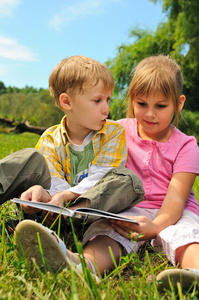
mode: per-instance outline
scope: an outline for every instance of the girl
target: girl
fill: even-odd
[[[139,226],[133,226],[129,223],[119,222],[112,222],[112,227],[120,234],[128,239],[131,231],[145,235],[137,241],[152,240],[153,246],[162,250],[173,265],[178,265],[185,268],[199,269],[199,207],[192,190],[193,183],[199,171],[199,151],[195,138],[187,136],[178,130],[173,124],[178,124],[179,116],[185,101],[185,97],[182,93],[183,80],[180,68],[172,59],[167,56],[160,55],[155,57],[149,57],[140,62],[136,69],[129,87],[129,94],[130,100],[127,117],[135,117],[119,121],[125,126],[128,151],[127,167],[134,171],[143,181],[145,196],[144,201],[136,205],[136,209],[130,209],[134,218],[140,222]],[[169,287],[168,276],[175,283],[180,280],[184,288],[190,288],[190,282],[199,277],[199,272],[192,270],[194,274],[187,270],[171,269],[158,274],[157,280],[162,282],[160,288]]]
[[[128,222],[100,220],[92,224],[85,233],[83,241],[84,247],[84,255],[88,267],[101,273],[114,267],[109,248],[110,246],[117,262],[124,248],[128,253],[137,251],[145,241],[151,240],[154,247],[158,250],[162,249],[167,257],[174,266],[179,265],[183,268],[190,268],[199,270],[199,207],[192,190],[195,179],[199,172],[199,151],[195,137],[187,137],[174,126],[177,122],[185,101],[185,97],[182,93],[183,80],[180,68],[172,59],[167,56],[160,55],[147,58],[140,62],[134,72],[129,88],[129,95],[130,101],[128,111],[128,118],[118,121],[125,127],[128,152],[126,167],[131,169],[142,179],[145,192],[144,200],[134,207],[127,210],[124,214],[137,220],[140,224],[133,224]],[[60,246],[60,253],[64,258],[60,259],[61,264],[68,264],[69,260],[78,264],[79,260],[77,255],[65,249],[62,253]],[[188,277],[195,278],[197,271],[192,272],[178,269],[177,270],[178,277],[185,273],[185,282]],[[40,228],[40,236],[46,237],[54,243],[55,239],[46,228]],[[168,287],[168,274],[163,272],[158,278],[162,283],[162,287]],[[52,266],[54,260],[49,258],[52,254],[46,254],[46,258]],[[19,237],[23,235],[23,230],[18,227],[17,232]],[[140,235],[136,243],[132,243],[132,237]],[[171,278],[176,277],[174,268],[169,274]],[[36,248],[32,256],[37,257],[38,253]],[[34,224],[29,226],[33,232]],[[67,256],[62,255],[67,252]]]

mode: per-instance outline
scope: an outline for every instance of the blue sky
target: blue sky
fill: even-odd
[[[135,27],[146,28],[154,31],[159,23],[165,21],[165,16],[162,12],[160,3],[154,4],[147,0],[75,0],[71,1],[67,0],[0,0],[0,81],[3,81],[6,86],[15,86],[23,89],[26,85],[38,88],[48,88],[48,78],[53,68],[57,64],[64,58],[73,55],[86,55],[103,63],[108,60],[115,57],[117,47],[124,43],[133,42],[128,38],[129,30]]]

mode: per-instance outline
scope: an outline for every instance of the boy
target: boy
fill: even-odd
[[[132,203],[132,195],[127,195],[126,200],[121,202],[121,198],[117,197],[104,196],[104,190],[100,192],[101,197],[96,197],[99,193],[99,189],[93,188],[96,183],[108,172],[111,176],[105,179],[108,183],[110,178],[114,177],[117,182],[116,186],[111,189],[113,196],[117,190],[122,194],[125,190],[128,183],[126,177],[132,176],[131,171],[124,170],[127,174],[124,176],[123,169],[117,174],[113,173],[113,168],[125,165],[126,157],[126,148],[124,128],[116,122],[107,120],[109,112],[109,102],[114,86],[114,82],[111,72],[102,64],[92,59],[82,56],[72,56],[72,57],[62,60],[54,69],[49,79],[49,87],[55,103],[65,114],[59,125],[51,126],[41,137],[36,147],[45,157],[51,174],[51,188],[47,191],[40,185],[34,185],[21,194],[21,199],[33,201],[49,202],[57,205],[62,206],[67,202],[71,202],[73,208],[88,205],[94,208],[116,212],[123,210]],[[23,205],[24,211],[28,214],[38,213],[38,209]],[[48,217],[49,224],[53,222],[57,215],[50,213]],[[120,180],[122,176],[125,178],[124,182]],[[121,187],[123,192],[116,188]]]

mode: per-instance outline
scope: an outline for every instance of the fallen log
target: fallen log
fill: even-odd
[[[0,123],[10,126],[10,127],[14,125],[16,123],[14,122],[16,121],[5,118],[0,118]]]
[[[14,120],[9,119],[0,117],[0,124],[11,127],[13,128],[9,131],[12,132],[20,133],[27,132],[31,132],[40,135],[47,129],[46,127],[42,127],[34,126],[30,125],[28,121],[27,120],[24,122],[20,122],[20,123]]]
[[[28,121],[25,121],[23,124],[22,122],[17,124],[11,131],[12,132],[22,133],[25,132],[30,132],[40,135],[48,128],[44,127],[39,127],[30,125]]]

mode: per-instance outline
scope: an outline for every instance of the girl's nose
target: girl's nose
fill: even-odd
[[[148,108],[147,112],[146,113],[147,116],[150,117],[154,117],[155,115],[155,113],[153,109],[152,108]]]

